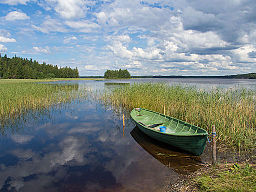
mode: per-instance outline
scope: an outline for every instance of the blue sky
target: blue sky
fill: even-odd
[[[35,59],[41,63],[44,62],[60,66],[68,66],[79,69],[80,75],[103,75],[107,69],[127,68],[133,75],[223,75],[256,72],[256,4],[254,0],[214,0],[210,1],[200,0],[179,0],[175,1],[163,0],[54,0],[0,0],[0,52],[11,57],[15,55],[22,57]]]

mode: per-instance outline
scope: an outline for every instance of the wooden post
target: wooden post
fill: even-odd
[[[165,114],[165,104],[164,106],[164,116]]]
[[[212,164],[215,165],[216,163],[216,132],[215,125],[213,125],[212,128]]]
[[[123,137],[124,135],[125,122],[124,113],[123,115]]]

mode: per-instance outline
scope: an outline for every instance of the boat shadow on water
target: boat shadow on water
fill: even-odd
[[[204,165],[205,163],[202,161],[200,156],[194,156],[169,145],[165,144],[153,139],[146,135],[141,131],[140,131],[138,127],[135,127],[130,133],[131,135],[138,144],[146,151],[156,159],[167,167],[172,169],[179,174],[186,175],[188,175],[196,171]]]

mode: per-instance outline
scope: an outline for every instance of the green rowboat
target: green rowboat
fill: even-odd
[[[172,117],[167,116],[163,114],[145,109],[140,108],[136,108],[131,111],[131,116],[140,130],[149,136],[157,140],[173,146],[198,156],[202,154],[204,150],[206,143],[208,134],[207,131],[199,127],[190,124]],[[166,129],[165,132],[161,132],[160,129]]]

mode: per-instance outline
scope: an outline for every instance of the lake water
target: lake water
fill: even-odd
[[[162,191],[169,185],[174,183],[179,179],[196,171],[203,165],[210,162],[209,147],[207,147],[204,153],[199,157],[194,156],[177,151],[166,145],[160,144],[146,136],[138,130],[129,118],[128,111],[126,114],[125,128],[123,130],[122,119],[122,115],[114,111],[111,106],[106,106],[90,97],[86,99],[78,101],[74,101],[59,108],[55,108],[43,114],[40,113],[35,117],[14,127],[6,127],[5,134],[0,136],[0,191],[38,191],[90,191],[136,191],[140,192],[147,191]],[[109,89],[119,86],[123,83],[146,82],[165,82],[171,84],[179,84],[187,86],[195,86],[201,89],[218,88],[235,88],[239,87],[255,89],[256,80],[241,80],[199,79],[130,79],[132,80],[88,81],[72,81],[67,83],[78,83],[80,88],[86,88],[92,91],[98,90]]]

